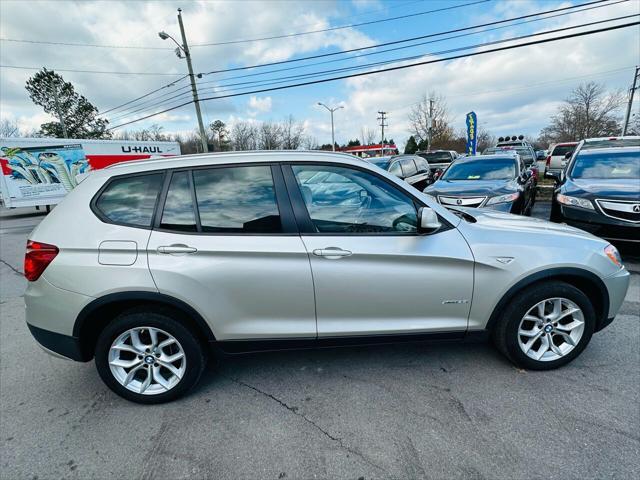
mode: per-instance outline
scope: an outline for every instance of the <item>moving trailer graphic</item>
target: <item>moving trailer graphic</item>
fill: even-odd
[[[141,160],[157,157],[180,155],[180,146],[175,142],[152,142],[97,140],[82,140],[42,138],[14,138],[0,140],[0,193],[5,207],[38,206],[53,205],[59,203],[66,194],[76,186],[84,175],[95,169],[99,169],[120,161]]]

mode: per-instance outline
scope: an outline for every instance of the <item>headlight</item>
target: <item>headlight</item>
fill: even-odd
[[[594,206],[590,200],[574,197],[569,196],[561,194],[558,194],[556,198],[559,203],[566,205],[584,208],[587,209],[595,210]]]
[[[615,264],[619,267],[622,268],[623,266],[621,257],[617,249],[617,248],[610,244],[606,247],[605,247],[604,251],[607,257]]]
[[[486,205],[491,205],[501,203],[512,202],[518,199],[520,194],[518,193],[520,192],[514,192],[516,193],[507,194],[490,198],[487,202]]]

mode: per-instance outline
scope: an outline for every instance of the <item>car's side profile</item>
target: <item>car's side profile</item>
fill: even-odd
[[[52,353],[80,361],[94,359],[99,373],[108,386],[125,398],[144,403],[166,402],[183,394],[196,383],[205,366],[208,344],[227,352],[442,338],[489,334],[501,351],[519,366],[535,369],[556,368],[572,360],[585,348],[593,333],[611,323],[625,296],[629,278],[613,245],[576,229],[503,213],[470,209],[449,210],[391,174],[358,159],[342,154],[302,152],[246,152],[230,154],[200,155],[122,164],[91,173],[31,234],[25,259],[27,323],[37,341]]]

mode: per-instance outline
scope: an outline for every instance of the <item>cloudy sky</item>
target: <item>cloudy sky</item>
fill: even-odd
[[[181,6],[196,73],[205,73],[198,81],[202,98],[214,97],[376,69],[366,65],[382,61],[391,66],[436,59],[472,51],[478,48],[450,53],[445,51],[565,27],[640,13],[640,0],[611,0],[603,7],[527,23],[513,22],[473,30],[356,52],[264,67],[218,72],[226,70],[319,55],[417,37],[589,2],[585,0],[560,1],[552,0],[430,0],[184,1],[57,1],[1,0],[0,9],[0,116],[17,120],[23,129],[36,128],[50,117],[31,103],[23,85],[42,66],[58,71],[103,112],[114,126],[190,100],[185,61],[176,57],[170,40],[162,41],[156,33],[163,30],[180,39],[175,9]],[[454,127],[463,128],[465,112],[476,111],[480,125],[495,134],[537,134],[569,91],[581,82],[592,80],[604,83],[608,89],[629,88],[635,64],[640,62],[640,30],[638,26],[594,35],[297,88],[208,100],[202,103],[205,123],[220,119],[225,122],[281,120],[290,114],[306,124],[307,132],[323,144],[330,141],[330,114],[316,103],[345,106],[336,113],[336,140],[340,143],[360,136],[363,128],[378,131],[377,110],[389,111],[388,137],[403,145],[410,132],[407,114],[426,92],[436,91],[446,98]],[[157,122],[168,132],[186,132],[196,127],[193,104],[122,127],[136,130]],[[638,17],[561,32],[561,35],[635,21]],[[161,90],[116,110],[111,109],[157,89]],[[332,74],[303,76],[333,69],[345,69]]]

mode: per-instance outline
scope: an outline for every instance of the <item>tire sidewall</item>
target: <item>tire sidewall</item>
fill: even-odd
[[[551,282],[547,284],[538,284],[530,288],[522,295],[512,303],[505,313],[504,319],[506,323],[503,333],[505,335],[504,342],[509,357],[518,365],[526,369],[537,370],[546,370],[560,367],[568,363],[581,354],[589,342],[595,329],[596,315],[593,306],[586,295],[577,288],[563,282]],[[521,320],[530,309],[542,300],[559,297],[573,301],[582,311],[585,324],[583,334],[578,344],[569,354],[554,361],[537,361],[527,356],[519,346],[517,334]]]
[[[152,312],[126,312],[113,319],[99,336],[97,341],[95,353],[95,362],[97,370],[105,384],[118,395],[128,400],[139,403],[148,404],[164,403],[175,399],[183,395],[198,382],[205,365],[204,349],[196,337],[179,322],[162,313]],[[112,373],[108,361],[108,357],[111,346],[116,338],[129,329],[144,326],[155,327],[165,331],[173,336],[180,343],[186,358],[186,368],[185,373],[176,386],[167,392],[153,395],[145,395],[134,392],[121,385]]]

